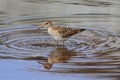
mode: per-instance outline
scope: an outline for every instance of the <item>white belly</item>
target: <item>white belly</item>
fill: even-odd
[[[65,40],[67,38],[64,38],[58,34],[59,33],[53,30],[51,29],[53,28],[48,28],[48,33],[56,40]]]
[[[55,40],[59,40],[62,41],[66,39],[67,38],[63,38],[59,36],[52,36]]]

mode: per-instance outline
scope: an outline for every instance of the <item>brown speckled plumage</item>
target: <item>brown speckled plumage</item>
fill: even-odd
[[[57,26],[53,26],[52,22],[50,21],[46,21],[39,27],[44,27],[48,28],[48,32],[55,40],[60,41],[64,41],[66,37],[67,38],[70,37],[75,34],[76,34],[85,30],[86,29],[82,29],[70,28]]]

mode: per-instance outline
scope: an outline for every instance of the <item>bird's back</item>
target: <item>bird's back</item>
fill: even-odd
[[[48,30],[49,34],[51,34],[55,36],[60,36],[64,38],[66,38],[78,33],[84,31],[86,29],[76,29],[72,28],[60,27],[53,27]]]

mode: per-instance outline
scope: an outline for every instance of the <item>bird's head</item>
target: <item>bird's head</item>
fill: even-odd
[[[47,20],[48,21],[46,21],[40,25],[39,29],[42,28],[48,28],[52,26],[53,25],[52,22]]]
[[[46,70],[50,70],[51,69],[53,65],[49,63],[44,63],[43,66]]]

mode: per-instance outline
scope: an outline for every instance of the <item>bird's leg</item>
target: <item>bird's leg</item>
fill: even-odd
[[[65,47],[64,43],[64,39],[62,42],[63,44],[63,49]]]
[[[62,41],[62,42],[64,46],[64,41]]]
[[[57,46],[59,46],[58,41],[57,42]]]
[[[59,41],[55,40],[57,44],[56,45],[58,48],[59,44],[58,46],[58,42]]]

